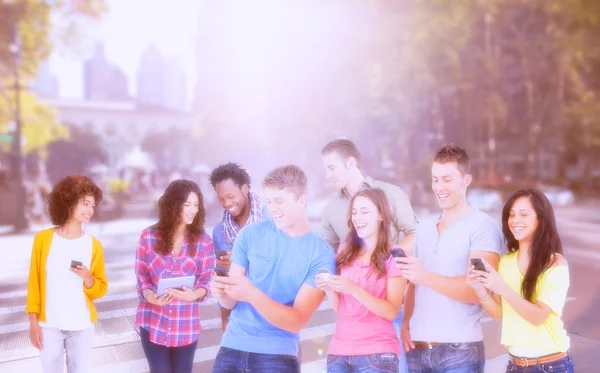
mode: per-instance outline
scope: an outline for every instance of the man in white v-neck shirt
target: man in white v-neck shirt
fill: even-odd
[[[422,220],[417,229],[414,246],[414,256],[396,259],[404,277],[410,281],[405,302],[405,313],[401,330],[403,348],[407,351],[407,365],[411,373],[443,373],[447,372],[474,373],[483,373],[485,362],[483,339],[480,322],[483,312],[476,294],[465,282],[470,258],[483,258],[496,269],[500,258],[506,251],[499,225],[488,215],[469,206],[466,199],[466,191],[472,180],[469,170],[469,159],[465,150],[451,144],[439,150],[434,159],[432,170],[432,189],[442,211],[438,218]]]

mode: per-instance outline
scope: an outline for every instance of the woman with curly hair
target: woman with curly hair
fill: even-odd
[[[327,372],[332,373],[371,372],[398,372],[399,365],[400,343],[393,324],[400,311],[407,282],[402,276],[402,271],[396,267],[394,259],[391,255],[393,245],[389,240],[392,221],[390,203],[384,191],[378,188],[366,188],[356,193],[351,200],[347,219],[350,232],[339,248],[336,263],[339,275],[333,276],[319,276],[316,281],[318,288],[326,292],[332,308],[339,313],[334,334],[329,347],[327,359]]]
[[[151,373],[183,373],[192,371],[193,360],[200,331],[200,303],[208,294],[208,287],[215,261],[212,242],[204,227],[206,214],[203,203],[203,196],[197,184],[187,180],[175,180],[169,184],[159,201],[159,221],[143,231],[137,247],[135,270],[137,278],[137,289],[140,299],[135,322],[139,330],[143,348],[148,361]],[[158,281],[162,278],[174,278],[195,275],[194,289],[183,286],[183,290],[170,289],[164,294],[157,294]]]
[[[94,334],[94,325],[97,321],[98,317],[93,301],[104,296],[108,288],[106,277],[102,245],[97,239],[84,232],[82,225],[89,222],[94,214],[95,207],[102,199],[102,190],[89,178],[82,175],[64,177],[52,190],[48,199],[49,214],[55,227],[38,232],[34,239],[28,283],[26,308],[30,321],[30,340],[35,347],[40,350],[40,358],[43,372],[63,372],[63,358],[66,349],[67,373],[86,372],[88,369]]]

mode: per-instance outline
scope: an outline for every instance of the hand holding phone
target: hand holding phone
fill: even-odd
[[[407,255],[403,249],[399,247],[398,247],[390,249],[390,254],[391,252],[392,257],[396,258],[401,257],[407,257]]]
[[[227,250],[223,250],[217,249],[215,251],[215,255],[216,259],[221,259],[222,256],[226,256],[228,254]]]
[[[73,268],[79,268],[77,267],[83,265],[83,263],[81,261],[71,260],[71,264],[70,267]]]
[[[319,268],[317,271],[317,276],[318,276],[324,281],[329,281],[330,277],[331,279],[332,274],[329,269],[325,268]]]
[[[213,270],[218,276],[225,277],[229,277],[229,276],[228,272],[223,269],[219,267],[215,267]]]
[[[470,261],[473,266],[474,266],[475,270],[486,272],[488,272],[482,259],[480,258],[470,258]]]

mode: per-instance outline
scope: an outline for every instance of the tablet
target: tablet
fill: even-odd
[[[183,290],[183,285],[193,290],[195,281],[195,276],[184,276],[186,277],[165,278],[161,278],[158,283],[157,290],[157,296],[160,296],[166,293],[166,289],[171,288],[177,289],[179,290]]]

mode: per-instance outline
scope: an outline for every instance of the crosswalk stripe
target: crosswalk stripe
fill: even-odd
[[[114,365],[92,368],[88,371],[91,373],[126,372],[143,372],[148,370],[147,359],[139,359],[119,363]],[[324,325],[303,329],[300,333],[300,340],[303,341],[312,339],[325,337],[333,333],[336,324],[326,324]],[[197,349],[194,358],[194,363],[214,360],[221,345],[214,345],[207,347]]]
[[[137,307],[135,308],[130,308],[99,312],[98,315],[100,321],[114,318],[131,316],[135,315],[137,311]],[[20,323],[10,324],[4,325],[0,325],[0,334],[16,332],[30,329],[29,328],[29,322],[24,322]],[[213,328],[220,324],[221,322],[220,318],[201,320],[201,324],[204,329],[208,329]],[[328,302],[324,301],[316,311],[326,310],[331,308]],[[215,305],[216,301],[212,298],[210,298],[202,305]]]

